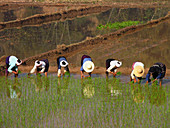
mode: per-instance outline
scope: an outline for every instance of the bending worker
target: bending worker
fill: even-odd
[[[151,67],[150,68],[147,75],[146,76],[146,84],[148,84],[151,80],[150,81],[150,76],[151,74],[154,79],[152,82],[156,82],[154,81],[159,80],[159,83],[161,87],[162,85],[162,80],[164,77],[166,73],[166,68],[165,64],[157,62],[158,63],[156,63]]]
[[[133,80],[135,84],[136,82],[140,83],[143,75],[144,75],[144,64],[141,62],[134,62],[132,66],[132,70],[130,78],[130,82],[131,81]]]
[[[64,70],[63,77],[67,71],[70,75],[69,67],[68,69],[68,63],[65,57],[63,56],[61,56],[57,58],[58,72],[58,77],[61,77],[61,67],[65,68],[64,69]]]
[[[6,69],[5,76],[7,77],[9,73],[14,73],[16,78],[18,75],[18,66],[22,64],[22,61],[16,57],[14,56],[8,56],[6,59]]]
[[[49,68],[49,64],[48,59],[44,59],[40,61],[38,60],[35,61],[35,64],[33,68],[30,72],[31,73],[35,73],[36,71],[36,74],[40,73],[44,73],[47,78],[47,73]]]
[[[114,78],[116,76],[117,72],[117,68],[121,67],[122,63],[122,62],[119,61],[114,59],[107,59],[106,62],[106,77],[108,77],[109,73],[113,74]]]
[[[90,75],[87,77],[91,77],[91,74],[94,69],[94,63],[92,61],[91,57],[87,55],[83,55],[81,59],[81,70],[80,68],[81,74],[81,78],[83,78],[84,77],[85,79],[84,72],[88,73]]]

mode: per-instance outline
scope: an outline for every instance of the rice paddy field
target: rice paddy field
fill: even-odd
[[[109,77],[107,80],[104,75],[92,74],[92,78],[84,79],[80,79],[80,74],[72,74],[69,76],[58,78],[56,74],[49,73],[48,77],[31,75],[27,77],[26,73],[21,73],[17,79],[10,75],[7,80],[5,77],[0,77],[0,128],[168,128],[169,118],[169,93],[170,77],[166,75],[161,88],[157,83],[147,84],[144,78],[140,84],[129,83],[129,76],[124,76],[120,74],[115,78]],[[103,35],[117,30],[117,26],[122,26],[126,27],[126,23],[135,22],[144,23],[164,17],[169,13],[169,7],[142,7],[137,6],[126,8],[117,6],[100,13],[93,13],[80,17],[76,17],[62,21],[52,21],[48,23],[35,26],[27,26],[5,29],[0,32],[0,57],[11,55],[17,55],[22,60],[26,58],[41,54],[55,49],[62,44],[67,45],[73,44],[88,39],[98,36],[98,34]],[[91,56],[94,60],[96,67],[104,67],[106,58],[123,59],[123,66],[130,67],[134,61],[140,61],[145,63],[147,69],[154,63],[159,61],[165,63],[169,69],[169,25],[169,20],[159,24],[144,28],[128,35],[123,36],[116,40],[109,41],[105,44],[96,45],[94,48],[79,49],[80,51],[68,53],[68,62],[74,67],[80,66],[80,61],[81,55],[87,54]],[[16,5],[8,9],[8,4],[2,4],[0,11],[0,22],[10,22],[19,19],[29,17],[35,15],[60,11],[61,7],[53,7],[31,6],[16,8]],[[114,2],[118,2],[126,4],[130,2],[142,2],[138,0],[60,0],[20,0],[20,2],[50,2],[73,2],[77,3],[82,2],[92,4],[98,3],[107,4]],[[168,0],[161,1],[157,0],[143,0],[144,3],[157,2],[154,4],[159,4],[168,5]],[[56,66],[56,58],[59,56],[53,56],[50,61],[50,66]],[[68,10],[71,6],[63,8],[62,10]],[[1,0],[3,3],[6,0]],[[12,0],[8,0],[10,3]]]
[[[80,78],[70,77],[57,78],[55,75],[51,75],[47,78],[33,76],[29,77],[24,76],[15,80],[15,79],[11,77],[7,80],[1,76],[0,81],[0,114],[0,127],[5,128],[11,128],[9,127],[17,128],[50,127],[65,127],[70,128],[77,127],[86,128],[90,127],[97,128],[117,128],[121,127],[142,128],[168,128],[169,98],[168,94],[169,90],[168,85],[160,87],[155,84],[145,85],[143,81],[141,85],[137,84],[123,82],[120,75],[117,79],[110,77],[109,76],[109,80],[103,77],[92,77],[91,79],[87,79],[81,80]]]

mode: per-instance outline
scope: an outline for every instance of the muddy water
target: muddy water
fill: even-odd
[[[37,14],[42,14],[43,12],[43,11],[42,7],[22,7],[13,9],[8,10],[10,9],[4,10],[5,9],[1,10],[0,11],[0,22],[4,22],[11,21],[19,19],[29,17],[27,16],[31,16]]]
[[[166,119],[168,108],[168,97],[164,100],[158,97],[155,101],[163,101],[163,104],[155,105],[146,93],[144,102],[135,104],[136,100],[132,99],[132,94],[125,89],[126,93],[123,94],[123,99],[119,100],[117,97],[109,94],[116,93],[110,88],[107,89],[99,82],[92,91],[94,96],[89,99],[85,99],[81,92],[85,88],[80,86],[80,81],[74,81],[70,82],[69,86],[60,86],[55,79],[51,79],[49,88],[42,86],[38,87],[33,81],[21,80],[22,85],[12,88],[6,89],[7,85],[0,86],[0,97],[2,106],[1,108],[0,123],[2,127],[16,127],[20,126],[23,127],[46,126],[48,125],[52,127],[60,125],[61,126],[76,126],[73,124],[80,124],[84,127],[92,126],[101,127],[100,123],[104,127],[110,126],[115,127],[121,126],[137,127],[143,123],[143,127],[158,126],[162,127],[166,125]],[[104,24],[108,22],[114,22],[111,20],[115,17],[114,21],[135,20],[137,19],[145,22],[155,17],[157,18],[166,15],[166,12],[156,17],[157,13],[153,13],[146,19],[140,19],[141,17],[136,10],[122,13],[117,8],[117,13],[115,13],[121,17],[116,17],[112,10],[99,14],[58,23],[53,23],[35,27],[26,27],[18,29],[13,29],[5,30],[0,32],[0,56],[5,55],[15,54],[23,58],[31,56],[56,48],[58,44],[68,44],[77,42],[83,40],[88,36],[92,37],[97,35],[106,33],[108,31],[99,31],[95,29],[98,24]],[[137,32],[109,42],[104,45],[99,45],[92,49],[82,51],[75,55],[68,57],[69,62],[79,66],[80,64],[80,59],[82,54],[89,54],[93,59],[96,66],[104,66],[105,58],[116,58],[122,60],[125,67],[130,67],[133,61],[143,61],[146,67],[148,67],[156,61],[160,61],[166,63],[169,68],[170,63],[169,58],[170,48],[169,43],[170,39],[169,35],[170,31],[169,29],[170,25],[168,21],[155,26],[143,29]],[[121,76],[120,78],[123,83],[129,82],[129,76]],[[168,77],[163,80],[163,86],[168,86],[170,82],[170,78]],[[72,77],[80,79],[80,75],[75,74],[71,74]],[[105,77],[101,75],[93,74],[93,81],[95,77]],[[56,78],[56,74],[48,74]],[[166,89],[166,97],[169,91],[170,90]],[[18,121],[13,121],[14,117],[18,119]],[[89,86],[86,90],[91,90]],[[156,96],[161,93],[156,92]],[[121,109],[124,104],[125,109]],[[110,120],[110,122],[105,122],[105,120]],[[150,89],[152,93],[155,91]],[[16,96],[20,96],[19,100]],[[79,119],[83,119],[82,123]],[[116,125],[112,124],[116,121]],[[135,12],[136,15],[131,15]],[[94,124],[90,122],[93,120]],[[113,118],[114,116],[118,118]],[[39,123],[41,121],[44,123]]]
[[[65,10],[65,11],[69,9],[74,9],[78,7],[74,6],[60,6],[56,7],[50,6],[51,7],[45,6],[37,6],[33,5],[35,6],[28,6],[24,7],[24,6],[17,7],[5,8],[1,7],[0,10],[0,22],[4,22],[16,20],[24,18],[38,14],[53,13]],[[118,17],[122,15],[122,19],[126,18],[126,16],[130,14],[129,18],[130,17],[133,18],[137,20],[139,20],[138,17],[139,13],[141,15],[141,19],[145,19],[145,21],[148,17],[148,15],[150,19],[151,18],[155,19],[161,16],[166,15],[166,13],[168,9],[166,8],[149,8],[145,9],[133,8],[128,9],[118,8],[114,8],[110,10],[107,12],[111,12],[110,17],[111,15],[113,19],[111,19],[111,21],[117,18],[121,18],[120,17]]]
[[[156,62],[162,62],[166,64],[168,69],[170,66],[170,59],[169,61],[170,55],[170,37],[169,35],[170,31],[168,28],[170,27],[170,23],[169,22],[165,22],[156,26],[145,28],[139,31],[129,35],[127,35],[123,37],[116,40],[110,41],[106,44],[103,44],[99,45],[95,48],[88,50],[86,50],[82,51],[75,55],[69,58],[69,61],[73,62],[77,62],[73,64],[79,65],[79,60],[83,54],[87,54],[93,57],[93,60],[97,66],[105,66],[105,60],[108,58],[113,58],[118,59],[123,61],[123,67],[129,67],[131,68],[132,63],[135,61],[141,61],[146,65],[144,66],[148,68]]]
[[[10,54],[16,55],[21,58],[23,59],[27,57],[33,56],[50,50],[55,49],[58,45],[62,44],[66,44],[66,45],[78,42],[90,37],[94,37],[97,35],[103,34],[111,32],[116,30],[97,30],[96,27],[100,24],[105,24],[109,22],[118,22],[130,20],[136,20],[146,22],[152,19],[157,19],[157,18],[165,16],[167,14],[168,10],[167,8],[152,8],[144,9],[132,8],[126,9],[114,8],[112,9],[102,13],[96,14],[91,15],[80,18],[78,18],[61,22],[54,22],[38,26],[30,26],[19,28],[7,29],[0,32],[0,56],[5,55],[12,55]],[[41,8],[31,8],[25,10],[31,10],[30,12],[28,11],[22,11],[23,13],[22,15],[26,17],[30,15],[33,15],[39,13],[43,13],[43,9]],[[16,10],[13,10],[11,16],[9,12],[6,16],[8,17],[22,17],[21,14],[16,15],[14,16],[14,11],[16,14]],[[0,21],[5,21],[6,17],[2,17]],[[106,51],[105,54],[110,54],[110,51]],[[166,25],[165,28],[167,28]]]
[[[121,83],[125,84],[129,83],[130,79],[129,75],[119,75],[115,77],[120,80]],[[165,76],[162,82],[162,86],[166,87],[166,86],[170,85],[170,76]],[[104,79],[102,78],[106,78],[105,74],[92,74],[92,79],[99,78]],[[75,73],[71,73],[70,76],[70,78],[77,79],[81,79],[81,75],[78,73],[79,74]],[[21,79],[25,77],[27,77],[27,73],[21,73],[18,78]],[[49,77],[53,77],[57,78],[57,73],[49,73],[48,75]],[[145,75],[142,80],[141,85],[145,85],[146,82]],[[110,74],[108,78],[111,79],[114,77],[111,75]],[[14,79],[14,76],[13,75],[8,78],[13,79]],[[34,77],[35,75],[36,74],[32,74],[31,77]],[[85,76],[88,76],[86,73]],[[44,74],[41,75],[44,76]],[[63,76],[60,77],[63,78]],[[148,84],[151,85],[151,83]]]
[[[20,6],[21,7],[12,7],[9,9],[5,9],[1,8],[3,9],[0,8],[0,22],[6,22],[10,21],[17,20],[32,16],[38,14],[53,13],[57,12],[55,11],[60,11],[67,10],[71,8],[72,8],[74,7],[66,6],[62,6],[64,7],[60,6],[56,7],[50,6],[51,7],[45,6],[28,6],[24,7]]]

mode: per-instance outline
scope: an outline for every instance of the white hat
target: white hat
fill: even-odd
[[[66,67],[68,64],[68,62],[64,60],[63,59],[60,63],[61,68],[62,67]]]
[[[93,71],[94,69],[94,63],[91,61],[86,61],[83,65],[83,70],[84,68],[85,72],[89,73]]]
[[[36,68],[37,67],[41,66],[41,64],[39,60],[36,60],[35,63]]]
[[[144,74],[144,68],[141,66],[135,66],[134,71],[135,76],[138,77],[142,77]]]

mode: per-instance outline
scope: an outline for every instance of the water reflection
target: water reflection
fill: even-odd
[[[153,105],[159,106],[165,104],[166,102],[166,95],[165,90],[161,87],[155,85],[151,85],[153,86],[149,89],[148,98],[149,98],[149,102]]]
[[[49,80],[49,78],[47,77],[37,76],[34,78],[30,78],[32,83],[35,87],[35,91],[37,92],[41,92],[45,90],[46,91],[48,91],[50,85]]]
[[[68,76],[70,75],[66,76],[62,78],[60,78],[62,77],[58,78],[57,90],[57,94],[62,96],[66,95],[68,91],[68,87],[70,82],[70,76]]]
[[[122,89],[120,81],[120,79],[113,78],[111,79],[106,79],[106,88],[109,95],[113,97],[114,95],[116,97],[122,95]]]
[[[21,90],[19,89],[20,88],[15,85],[9,85],[7,88],[7,96],[12,99],[20,98],[22,94]]]
[[[131,92],[133,99],[134,102],[139,103],[144,103],[145,95],[144,97],[144,92],[142,86],[139,84],[133,84],[131,85],[132,89],[132,92]]]
[[[22,93],[23,92],[21,100],[14,100],[12,103],[10,99],[7,99],[3,96],[1,101],[1,112],[0,116],[2,120],[2,127],[15,127],[19,126],[28,127],[45,127],[43,126],[52,127],[58,127],[59,125],[63,127],[75,127],[75,124],[80,124],[79,128],[80,127],[109,127],[107,126],[114,127],[124,126],[131,127],[138,127],[142,125],[144,127],[148,127],[151,123],[153,127],[157,126],[164,127],[166,122],[164,119],[169,111],[167,103],[163,105],[158,107],[151,104],[151,103],[156,104],[152,101],[149,102],[147,97],[145,103],[141,104],[142,100],[141,99],[138,105],[132,103],[131,95],[127,95],[133,90],[136,95],[143,92],[139,85],[133,86],[129,93],[128,85],[124,86],[119,84],[116,82],[113,86],[114,81],[111,79],[109,79],[109,83],[113,85],[107,85],[104,77],[101,81],[101,78],[91,79],[89,80],[85,78],[82,82],[82,91],[80,88],[80,79],[70,79],[69,83],[71,82],[70,86],[67,84],[65,84],[64,80],[68,83],[67,81],[68,79],[58,79],[56,74],[56,77],[52,77],[50,83],[50,87],[48,93],[41,93],[41,96],[33,91],[34,88],[33,84],[30,84],[30,80],[26,79],[20,79],[23,83]],[[168,88],[152,88],[149,87],[145,89],[152,92],[147,96],[154,97],[154,101],[158,99],[163,96],[164,98],[164,89],[165,89],[168,94]],[[105,91],[106,86],[108,86],[109,93],[115,95],[114,97],[120,97],[115,94],[111,93],[111,87],[115,90],[123,90],[122,94],[121,99],[105,98],[106,89]],[[56,93],[63,95],[67,94],[65,98],[62,96],[59,98]],[[86,85],[89,85],[88,90],[83,92],[84,88],[86,88]],[[12,121],[15,117],[19,120],[17,121]],[[160,98],[159,103],[160,102],[164,101],[164,99]],[[81,98],[81,91],[84,99]],[[58,87],[60,89],[59,92],[57,92]],[[60,91],[61,90],[66,88],[66,90]],[[95,124],[99,121],[98,125]],[[34,119],[37,122],[33,122]],[[14,93],[17,94],[17,91]],[[21,118],[17,118],[19,116]]]
[[[148,68],[153,65],[154,62],[163,62],[168,66],[166,67],[170,67],[170,60],[169,62],[170,54],[170,48],[169,43],[170,39],[169,32],[170,34],[170,29],[167,29],[170,27],[170,23],[168,22],[164,22],[160,24],[150,28],[145,28],[137,32],[124,36],[123,37],[116,40],[110,41],[109,40],[107,44],[101,44],[96,46],[95,48],[87,50],[87,49],[82,51],[77,54],[70,57],[68,59],[70,63],[77,62],[79,62],[78,57],[79,59],[82,54],[87,54],[92,57],[96,59],[93,60],[97,66],[105,67],[105,60],[108,58],[113,58],[121,60],[123,63],[122,67],[127,67],[131,68],[131,64],[135,61],[140,61],[144,63],[145,64],[145,68]]]
[[[85,98],[92,98],[94,96],[95,92],[94,84],[91,78],[86,78],[88,79],[82,79],[81,82],[81,88],[82,86],[81,90],[82,92],[82,97]]]

